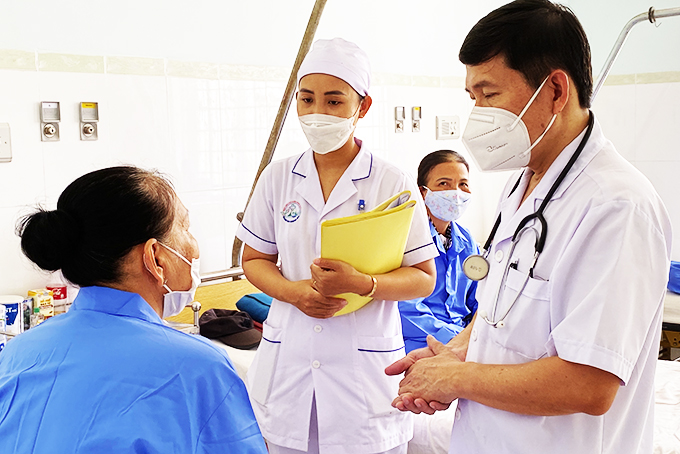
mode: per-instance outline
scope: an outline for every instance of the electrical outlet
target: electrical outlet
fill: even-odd
[[[0,123],[0,163],[7,162],[11,162],[12,158],[11,145],[10,128],[8,123]]]
[[[436,116],[436,139],[439,140],[456,139],[460,137],[459,123],[460,124],[458,116]]]

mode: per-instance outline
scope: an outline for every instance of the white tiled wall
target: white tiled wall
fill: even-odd
[[[231,267],[231,250],[236,224],[236,213],[244,207],[285,83],[280,81],[230,81],[185,77],[0,70],[0,122],[8,122],[11,126],[13,161],[0,167],[0,293],[24,293],[28,288],[45,285],[45,275],[37,272],[19,253],[19,240],[13,233],[18,216],[37,204],[52,208],[62,190],[78,176],[95,169],[112,165],[129,164],[158,169],[170,177],[191,213],[193,229],[202,246],[202,272],[221,270]],[[60,101],[62,112],[60,142],[40,142],[39,101]],[[95,142],[79,141],[78,104],[84,101],[98,101],[100,110],[99,140]],[[290,134],[285,134],[283,142],[291,142]]]
[[[0,294],[24,293],[27,289],[44,285],[48,279],[22,257],[14,228],[19,215],[38,202],[52,208],[64,187],[81,174],[109,165],[129,164],[158,169],[170,176],[191,214],[193,230],[200,242],[203,273],[229,268],[237,213],[243,209],[281,100],[292,61],[314,1],[283,3],[274,0],[247,2],[208,0],[192,6],[184,2],[152,0],[140,6],[126,0],[113,4],[76,1],[71,9],[95,8],[96,24],[60,10],[51,15],[34,14],[39,2],[30,0],[0,6],[0,26],[5,32],[0,40],[0,122],[12,126],[13,162],[0,165]],[[446,147],[465,153],[460,140],[435,141],[435,115],[460,115],[462,129],[471,105],[463,89],[464,69],[455,58],[463,38],[477,19],[506,1],[456,2],[437,0],[417,8],[407,0],[350,0],[327,4],[317,37],[343,36],[361,44],[374,62],[373,107],[356,132],[372,151],[415,175],[418,162],[426,153]],[[679,173],[680,77],[674,72],[664,78],[637,77],[638,83],[604,86],[594,107],[607,135],[624,155],[650,178],[668,206],[674,224],[680,225],[680,204],[674,187]],[[472,167],[473,203],[461,221],[482,242],[493,224],[493,213],[508,173],[482,174]],[[571,0],[573,7],[595,39],[591,41],[596,58],[606,55],[622,24],[608,24],[588,15],[589,2]],[[62,102],[61,142],[45,144],[39,140],[39,101]],[[77,104],[84,101],[100,102],[99,142],[79,141]],[[293,107],[283,128],[275,159],[299,153],[307,147]],[[405,106],[409,120],[411,106],[422,106],[423,117],[420,133],[407,132],[394,134],[394,106]],[[659,48],[666,51],[660,71],[676,71],[680,61],[670,42],[665,47],[644,47],[651,53]],[[636,11],[641,0],[623,2]],[[83,33],[49,31],[57,23],[62,31],[77,30]],[[680,239],[674,249],[674,259],[680,259]],[[637,73],[644,70],[629,64]],[[205,10],[216,13],[206,18]]]
[[[202,247],[202,272],[220,271],[231,266],[231,251],[237,222],[236,214],[243,209],[285,87],[285,80],[239,80],[147,75],[101,74],[14,70],[0,70],[0,122],[9,122],[12,129],[13,162],[0,165],[0,293],[23,293],[27,288],[44,285],[46,278],[22,257],[13,230],[20,213],[40,202],[51,208],[62,190],[76,177],[94,169],[123,163],[158,169],[170,177],[191,214],[193,230]],[[426,153],[448,147],[467,154],[459,140],[435,141],[435,115],[460,115],[463,126],[471,105],[459,79],[382,77],[372,89],[374,102],[369,114],[362,120],[356,133],[374,153],[399,165],[415,177],[418,163]],[[680,82],[604,86],[594,107],[606,133],[622,153],[651,179],[666,202],[673,219],[680,224],[680,206],[674,185],[680,166],[677,144],[679,119]],[[475,201],[461,220],[482,243],[493,222],[493,213],[499,193],[509,174],[480,174],[473,166],[471,173]],[[62,102],[61,142],[40,142],[38,104],[42,100]],[[100,102],[99,142],[79,141],[77,108],[80,101]],[[282,132],[275,159],[302,152],[307,146],[292,108]],[[409,115],[412,106],[421,106],[423,117],[420,133],[411,132],[408,121],[405,133],[394,133],[394,106],[405,106]],[[674,256],[680,259],[680,242],[676,243]]]
[[[604,132],[613,142],[621,154],[631,162],[648,177],[662,198],[669,212],[674,229],[672,260],[680,260],[680,167],[680,80],[669,83],[604,86],[593,108],[603,126]]]
[[[0,260],[0,293],[23,293],[27,288],[44,285],[45,278],[21,257],[13,230],[18,211],[25,212],[38,203],[53,208],[62,190],[77,177],[92,170],[112,165],[129,164],[158,169],[170,177],[191,214],[193,230],[202,248],[202,273],[223,270],[231,266],[231,251],[237,222],[236,214],[243,209],[271,129],[285,86],[279,71],[270,68],[258,76],[259,80],[212,79],[212,72],[199,69],[206,78],[108,73],[88,73],[57,71],[0,70],[0,122],[9,122],[12,129],[13,162],[0,165],[0,220],[2,227],[2,256]],[[356,133],[374,153],[396,163],[415,176],[418,163],[426,153],[442,148],[463,149],[458,141],[435,141],[435,115],[459,114],[463,119],[471,107],[459,80],[454,83],[439,77],[417,78],[409,76],[396,77],[382,76],[387,83],[373,87],[374,105],[362,121]],[[62,111],[60,142],[41,142],[39,131],[39,101],[60,101]],[[283,129],[275,159],[303,152],[308,145],[299,127],[293,105]],[[84,101],[98,101],[100,110],[99,141],[80,142],[78,104]],[[423,114],[421,132],[394,133],[394,108],[402,104],[410,114],[411,106],[421,106]],[[484,191],[479,190],[479,201],[467,216],[472,229],[483,230]],[[117,58],[114,65],[115,73],[134,64]],[[266,81],[267,73],[277,76]]]

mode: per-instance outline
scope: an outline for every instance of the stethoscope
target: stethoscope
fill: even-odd
[[[533,275],[535,265],[544,247],[547,235],[547,222],[544,216],[545,209],[550,202],[554,194],[582,152],[591,134],[594,123],[594,114],[589,111],[589,122],[585,134],[574,153],[551,187],[537,211],[523,218],[518,225],[512,237],[510,251],[502,279],[496,294],[491,317],[483,309],[477,314],[488,324],[496,328],[502,328],[505,324],[504,320],[521,295],[529,280]],[[519,240],[527,231],[533,231],[535,235],[535,252],[531,264],[520,289],[512,302],[502,316],[496,321],[496,312],[501,291],[505,284],[510,268],[517,269],[518,260],[512,262],[513,252]],[[483,255],[477,254],[467,257],[463,263],[464,274],[469,278],[476,281],[486,278],[490,267],[488,257],[493,239],[501,222],[501,214],[499,213],[491,232],[483,248]],[[540,234],[535,227],[527,228],[527,224],[536,219],[540,224]],[[522,173],[507,197],[512,195],[519,185],[524,174]]]

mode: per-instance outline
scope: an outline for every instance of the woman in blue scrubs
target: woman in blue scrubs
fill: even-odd
[[[476,282],[467,278],[462,271],[462,263],[469,255],[478,253],[478,248],[469,231],[455,222],[462,214],[469,203],[471,195],[468,179],[469,165],[459,153],[451,150],[438,150],[424,157],[419,166],[417,182],[427,208],[433,240],[439,252],[439,256],[435,258],[437,273],[436,288],[429,297],[399,302],[402,324],[402,329],[407,352],[427,346],[426,338],[429,333],[442,343],[446,343],[466,327],[477,309],[477,302],[475,298]]]
[[[69,312],[51,318],[11,340],[0,355],[0,442],[5,453],[242,453],[263,454],[267,452],[247,396],[246,390],[225,353],[202,337],[185,334],[164,325],[162,318],[179,313],[192,299],[199,282],[197,242],[189,232],[189,214],[168,182],[157,174],[132,167],[115,167],[89,173],[72,182],[59,197],[56,210],[40,210],[22,219],[19,229],[23,253],[41,269],[62,272],[65,278],[81,288]]]

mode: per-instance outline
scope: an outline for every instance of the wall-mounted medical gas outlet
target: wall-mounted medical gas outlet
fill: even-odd
[[[10,128],[8,123],[0,123],[0,163],[11,162],[12,158],[11,147],[10,132]]]
[[[98,110],[98,103],[94,102],[80,102],[80,138],[84,141],[96,141],[98,138],[98,131],[97,124],[99,119]]]
[[[59,129],[60,115],[60,109],[59,102],[41,102],[40,108],[41,122],[41,141],[59,141],[60,139]]]
[[[416,107],[412,107],[412,112],[411,110],[412,118],[412,131],[415,132],[420,132],[421,111],[421,107],[419,106],[414,106]]]
[[[404,131],[405,109],[403,106],[399,106],[395,107],[395,132],[398,133],[403,133]]]
[[[459,124],[459,116],[436,116],[436,139],[439,140],[456,139],[460,137]]]

